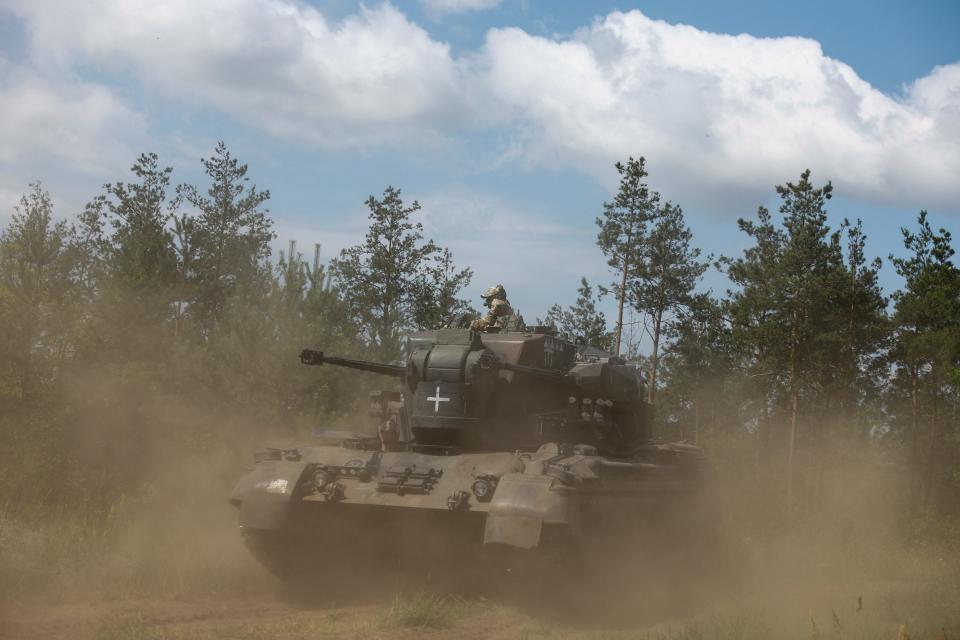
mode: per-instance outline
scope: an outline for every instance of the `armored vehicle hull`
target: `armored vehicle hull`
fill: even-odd
[[[709,509],[705,458],[698,448],[683,443],[661,444],[650,439],[641,377],[619,360],[578,362],[575,346],[550,335],[530,332],[489,336],[463,331],[413,334],[407,366],[382,365],[327,357],[318,352],[304,352],[304,363],[348,366],[403,379],[405,386],[374,395],[378,434],[373,436],[329,432],[319,443],[288,450],[269,449],[255,456],[257,463],[237,484],[230,499],[238,507],[240,528],[251,550],[268,568],[286,581],[328,580],[339,563],[355,572],[405,564],[427,570],[439,563],[460,567],[479,557],[546,558],[553,566],[620,558],[653,540],[671,540],[674,531],[699,530]]]
[[[564,452],[559,444],[547,443],[534,452],[471,453],[447,456],[354,449],[352,441],[341,444],[307,446],[298,450],[299,460],[263,460],[239,482],[230,499],[239,507],[241,532],[252,552],[273,574],[298,587],[338,575],[338,568],[356,576],[389,568],[427,572],[442,567],[457,567],[465,584],[476,578],[468,564],[481,559],[488,570],[501,570],[490,562],[538,563],[553,569],[580,563],[607,572],[631,558],[660,554],[668,544],[682,545],[678,532],[705,534],[712,505],[704,487],[704,459],[700,451],[682,444],[650,445],[629,460]]]

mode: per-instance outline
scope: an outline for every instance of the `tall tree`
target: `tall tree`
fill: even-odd
[[[780,322],[787,331],[787,355],[790,428],[788,446],[787,479],[787,502],[792,505],[792,500],[801,394],[815,371],[818,341],[828,333],[831,326],[828,310],[832,308],[829,289],[824,287],[837,261],[837,254],[827,241],[829,233],[827,222],[826,201],[832,197],[832,183],[817,188],[809,181],[810,171],[806,169],[798,182],[777,186],[776,190],[781,199],[780,211],[783,216],[787,239],[781,259]]]
[[[367,201],[370,225],[363,243],[343,250],[332,266],[334,276],[350,305],[369,343],[379,350],[382,358],[397,358],[400,354],[400,332],[417,326],[421,322],[434,321],[442,312],[439,305],[449,304],[470,279],[469,269],[459,270],[453,269],[450,255],[431,240],[424,240],[422,223],[412,221],[412,216],[422,207],[415,201],[409,206],[404,205],[399,188],[387,187],[381,200],[371,196]]]
[[[666,333],[672,330],[672,324],[680,311],[689,305],[695,286],[710,263],[700,260],[700,249],[691,246],[692,234],[686,225],[681,208],[668,202],[659,209],[655,224],[642,245],[637,266],[637,279],[630,284],[628,293],[629,299],[634,308],[644,314],[648,322],[647,328],[651,341],[651,352],[648,361],[648,402],[654,404],[657,385],[659,358],[662,341]]]
[[[747,250],[742,258],[728,263],[728,275],[740,289],[731,293],[731,304],[739,335],[754,353],[755,362],[768,370],[759,373],[771,379],[767,391],[781,390],[786,397],[789,424],[786,479],[788,505],[792,503],[795,462],[800,423],[801,397],[813,389],[818,367],[832,333],[837,292],[830,285],[842,260],[837,243],[831,242],[825,203],[832,197],[832,184],[814,187],[808,170],[802,173],[799,182],[776,186],[781,202],[779,210],[783,218],[783,231],[775,229],[768,212],[761,207],[757,224],[740,220],[740,228],[755,238],[756,246]],[[769,409],[771,397],[765,403]]]
[[[98,248],[98,294],[94,312],[95,326],[88,336],[91,341],[84,346],[93,352],[107,356],[112,353],[135,359],[152,359],[167,348],[163,340],[173,317],[179,273],[176,250],[169,225],[178,202],[167,198],[172,168],[161,166],[156,153],[142,153],[131,169],[135,179],[130,182],[117,182],[105,185],[103,193],[88,204],[81,219],[82,229],[79,233],[89,246]]]
[[[907,371],[910,387],[911,415],[910,419],[911,487],[916,498],[918,487],[922,487],[924,498],[930,499],[936,466],[935,456],[940,424],[940,399],[942,386],[950,381],[960,355],[960,272],[952,261],[953,253],[951,233],[943,229],[935,232],[928,221],[926,211],[921,211],[918,218],[919,229],[914,233],[905,228],[901,230],[908,257],[890,257],[898,274],[905,279],[904,289],[894,294],[895,341],[892,356],[897,367]],[[921,418],[925,413],[928,424],[924,439],[921,435]],[[927,407],[922,406],[923,386],[927,388]],[[922,452],[922,439],[926,440],[926,460]],[[926,467],[927,477],[921,477],[920,469]]]
[[[831,239],[835,256],[843,254],[843,261],[836,264],[833,277],[826,285],[834,297],[832,330],[823,340],[833,342],[832,347],[823,350],[823,359],[819,367],[821,392],[826,396],[823,404],[824,422],[846,427],[856,426],[860,437],[865,436],[866,401],[879,399],[881,385],[886,376],[883,352],[886,348],[889,326],[886,310],[887,303],[879,284],[880,258],[868,260],[865,247],[867,239],[859,219],[854,224],[845,219]]]
[[[727,275],[736,288],[728,291],[725,306],[730,320],[731,344],[740,362],[740,369],[750,383],[743,388],[743,398],[752,405],[752,413],[756,422],[760,449],[769,449],[772,440],[771,415],[775,393],[782,379],[781,364],[782,345],[784,341],[781,326],[775,320],[778,308],[778,285],[768,280],[778,274],[778,269],[786,240],[784,232],[775,225],[770,211],[761,205],[758,209],[756,220],[738,219],[738,226],[754,243],[745,249],[741,257],[734,259],[723,257],[720,262],[726,266]]]
[[[173,286],[177,276],[176,258],[168,225],[173,213],[167,200],[167,191],[170,185],[171,167],[161,167],[156,153],[142,154],[130,169],[138,181],[125,183],[119,182],[105,185],[106,197],[104,201],[114,231],[109,241],[113,252],[110,256],[111,276],[132,289],[165,289]]]
[[[0,338],[0,351],[7,374],[12,374],[16,397],[28,400],[34,399],[42,383],[50,381],[64,355],[67,335],[72,314],[67,312],[75,295],[74,262],[69,250],[69,230],[64,222],[55,222],[52,217],[53,204],[49,194],[40,183],[33,183],[14,209],[10,224],[0,235],[0,317],[5,330]]]
[[[636,159],[630,157],[626,163],[616,162],[615,167],[620,175],[619,189],[613,200],[604,204],[603,216],[596,219],[596,223],[600,227],[597,242],[605,256],[609,267],[617,275],[617,281],[611,286],[617,297],[617,319],[614,335],[614,353],[619,356],[623,329],[623,313],[630,285],[637,277],[637,268],[648,225],[656,216],[660,197],[658,193],[650,191],[644,180],[648,175],[643,157]]]
[[[199,211],[195,222],[186,218],[178,219],[176,227],[182,263],[189,259],[191,264],[185,276],[195,281],[196,287],[190,310],[207,329],[221,317],[229,299],[260,281],[270,254],[269,243],[273,240],[272,223],[263,207],[270,197],[270,191],[258,191],[255,185],[249,184],[248,167],[230,154],[223,141],[217,144],[213,157],[202,160],[204,171],[211,182],[204,195],[195,186],[181,185],[178,194]]]

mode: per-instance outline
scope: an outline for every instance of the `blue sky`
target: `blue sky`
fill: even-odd
[[[364,199],[392,184],[422,203],[426,232],[477,272],[470,294],[501,281],[528,320],[543,313],[552,301],[571,302],[581,274],[598,283],[610,280],[594,240],[594,219],[617,185],[613,163],[630,155],[646,155],[653,187],[684,207],[697,244],[711,254],[737,254],[745,245],[734,220],[773,202],[773,184],[796,179],[809,166],[816,182],[834,181],[833,219],[863,218],[872,256],[899,251],[899,226],[912,224],[920,207],[957,235],[960,193],[960,2],[908,2],[538,2],[530,0],[427,0],[396,3],[276,0],[99,0],[65,3],[48,0],[0,0],[0,222],[30,181],[41,178],[54,195],[60,216],[70,217],[107,181],[122,179],[139,151],[156,150],[181,181],[198,180],[199,161],[221,139],[247,164],[258,187],[270,189],[280,248],[293,237],[307,253],[320,241],[325,259],[361,238],[365,225]],[[703,286],[724,290],[724,277],[710,273]],[[889,293],[899,283],[888,266],[882,280]]]

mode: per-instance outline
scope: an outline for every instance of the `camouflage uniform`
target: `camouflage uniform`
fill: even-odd
[[[506,292],[501,284],[487,289],[481,296],[485,301],[489,311],[483,318],[473,321],[471,328],[477,331],[488,331],[492,328],[503,330],[512,328],[517,322],[517,318],[512,308],[506,300]]]

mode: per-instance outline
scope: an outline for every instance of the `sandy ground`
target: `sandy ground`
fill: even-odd
[[[25,603],[6,605],[0,610],[0,638],[9,639],[68,640],[140,640],[146,638],[200,639],[313,638],[394,638],[453,637],[467,639],[532,637],[543,624],[536,620],[489,603],[466,603],[451,621],[438,628],[399,625],[390,616],[390,603],[368,605],[336,606],[295,602],[277,593],[268,593],[258,595],[205,597],[62,604]]]
[[[602,617],[590,619],[555,606],[516,601],[424,595],[385,589],[373,598],[296,597],[275,582],[232,593],[154,597],[121,594],[110,599],[92,594],[76,594],[64,601],[0,599],[0,639],[19,640],[304,640],[320,638],[366,638],[403,639],[423,638],[559,640],[627,640],[766,640],[770,638],[839,640],[898,639],[900,625],[905,624],[912,639],[942,640],[960,637],[960,608],[950,592],[924,591],[915,594],[910,585],[876,583],[817,589],[815,595],[789,591],[751,603],[739,596],[727,601],[726,609],[717,599],[680,612],[657,605],[658,615],[643,614],[626,624]],[[638,600],[631,599],[638,614],[643,608]]]

